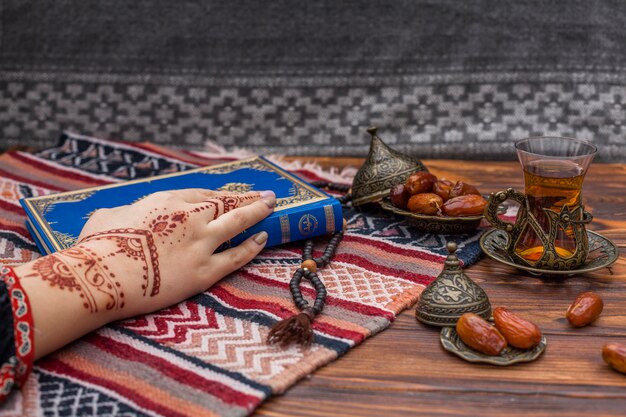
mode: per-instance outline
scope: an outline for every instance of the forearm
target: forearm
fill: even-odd
[[[34,333],[35,359],[41,358],[85,334],[113,321],[125,317],[126,297],[124,285],[118,278],[125,274],[140,275],[139,266],[118,257],[110,257],[112,252],[105,243],[96,241],[83,243],[72,248],[40,258],[32,262],[13,268],[30,300],[33,316],[35,329]]]
[[[22,385],[33,363],[33,358],[40,358],[110,322],[155,311],[172,305],[205,290],[226,275],[248,263],[264,248],[268,233],[261,232],[235,247],[216,253],[217,248],[269,215],[275,206],[275,196],[273,192],[235,194],[198,189],[185,189],[152,194],[128,206],[94,211],[81,232],[78,245],[17,267],[2,269],[0,278],[7,283],[8,291],[3,300],[0,296],[0,312],[4,311],[7,327],[12,327],[14,336],[5,331],[6,346],[14,346],[21,358],[8,351],[0,357],[0,361],[13,356],[7,363],[0,363],[0,403],[13,388]]]

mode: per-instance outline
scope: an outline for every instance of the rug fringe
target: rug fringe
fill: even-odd
[[[351,184],[358,168],[354,167],[346,167],[342,169],[335,167],[328,169],[324,169],[318,164],[314,162],[288,161],[284,160],[284,155],[270,154],[266,158],[286,170],[292,171],[301,170],[306,170],[327,181],[347,184]],[[194,152],[200,155],[215,157],[236,158],[248,158],[256,155],[256,154],[244,148],[239,148],[235,147],[228,149],[212,140],[207,140],[204,146],[204,150]]]
[[[247,149],[235,147],[228,149],[214,141],[210,140],[206,140],[204,144],[204,149],[201,151],[194,151],[194,153],[205,156],[215,158],[215,157],[236,158],[241,159],[251,157],[256,155]]]
[[[328,181],[347,184],[351,184],[354,177],[358,169],[354,167],[346,167],[340,170],[336,166],[329,169],[324,169],[317,163],[313,162],[289,161],[285,161],[283,155],[273,155],[268,155],[267,158],[283,168],[290,171],[305,170],[310,171],[316,175]]]

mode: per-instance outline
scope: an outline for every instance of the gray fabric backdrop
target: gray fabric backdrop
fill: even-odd
[[[228,146],[244,146],[260,152],[318,155],[361,155],[367,152],[368,138],[363,129],[370,124],[379,125],[381,137],[399,149],[425,157],[486,158],[513,158],[511,140],[532,135],[555,134],[590,139],[600,146],[602,160],[626,160],[626,1],[452,1],[432,0],[337,1],[333,0],[264,2],[249,0],[210,1],[170,0],[0,0],[0,137],[3,144],[51,145],[64,129],[101,137],[152,142],[198,149],[207,138]]]

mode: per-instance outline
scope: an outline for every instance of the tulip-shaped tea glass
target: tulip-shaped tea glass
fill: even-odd
[[[491,194],[485,213],[486,219],[494,226],[507,232],[509,240],[506,250],[515,262],[541,269],[558,270],[570,270],[583,265],[589,252],[588,240],[585,225],[592,220],[592,216],[584,210],[582,203],[582,187],[584,176],[598,149],[592,144],[581,140],[558,137],[540,137],[521,140],[515,144],[518,158],[524,171],[525,183],[525,195],[513,189]],[[515,200],[521,205],[515,223],[510,223],[500,220],[497,215],[498,206],[507,199]]]

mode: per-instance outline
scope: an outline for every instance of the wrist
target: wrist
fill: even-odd
[[[96,238],[84,241],[73,247],[60,252],[56,257],[61,257],[66,265],[72,268],[78,285],[78,296],[85,312],[97,316],[102,325],[137,314],[138,299],[151,289],[146,264],[141,258],[141,254],[135,252],[131,242],[116,235],[113,239],[104,238],[100,239]]]
[[[117,262],[109,259],[106,246],[99,241],[81,243],[65,250],[43,257],[28,265],[28,270],[22,271],[20,266],[21,275],[27,278],[37,278],[51,290],[56,290],[55,299],[59,301],[63,299],[75,310],[84,312],[94,316],[95,321],[104,324],[117,318],[117,312],[125,307],[125,296],[118,277],[130,272],[128,267],[122,262]]]
[[[157,250],[151,234],[141,230],[131,229],[116,229],[88,236],[78,245],[73,248],[78,248],[97,262],[88,276],[94,277],[93,271],[97,270],[97,286],[95,280],[90,280],[91,290],[95,289],[102,300],[107,301],[100,309],[106,308],[116,320],[122,319],[152,310],[146,307],[150,299],[159,293],[160,285],[160,275]]]

